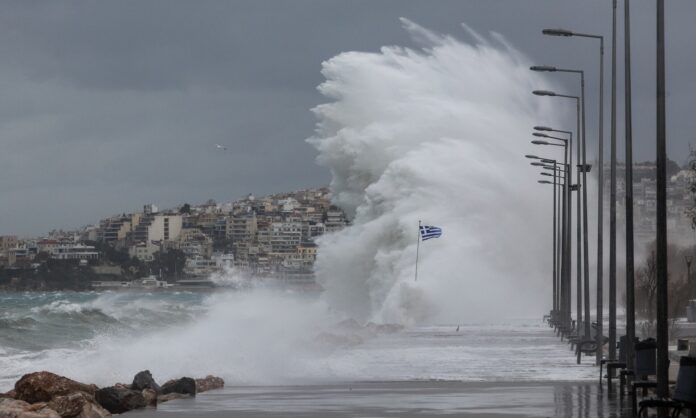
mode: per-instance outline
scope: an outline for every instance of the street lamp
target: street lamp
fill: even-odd
[[[553,91],[545,90],[533,90],[533,94],[539,96],[558,97],[575,99],[576,103],[577,123],[577,129],[580,129],[580,96],[561,94]],[[568,213],[566,219],[568,223],[568,241],[565,249],[568,253],[566,256],[569,261],[571,257],[572,246],[571,241],[570,224],[572,217],[572,203],[571,188],[567,188],[567,196],[568,204],[566,209]],[[534,130],[543,131],[561,132],[569,134],[571,152],[569,156],[570,166],[572,166],[572,133],[569,131],[562,131],[543,126],[537,126]],[[570,263],[569,262],[564,273],[567,279],[570,283],[572,273]],[[554,67],[546,66],[538,66],[531,69],[538,68],[546,71],[559,70]],[[561,138],[546,136],[535,131],[534,136],[551,138],[565,140]],[[577,313],[579,325],[582,315],[582,310],[578,306]],[[572,172],[568,172],[568,184],[572,184]],[[580,274],[579,263],[578,264],[578,278]],[[579,220],[580,213],[579,210],[577,215]],[[578,299],[580,299],[580,293],[578,290]],[[579,243],[579,233],[578,235],[578,245]],[[578,288],[580,282],[578,279]]]
[[[558,323],[557,319],[561,304],[559,301],[559,289],[561,289],[558,272],[558,265],[560,261],[559,255],[557,249],[557,240],[558,236],[557,229],[557,209],[556,186],[560,186],[557,182],[557,171],[556,169],[558,165],[556,160],[545,159],[534,155],[526,155],[527,158],[532,158],[553,163],[554,174],[552,175],[548,173],[541,173],[542,175],[551,176],[553,177],[553,182],[546,180],[538,180],[539,183],[544,184],[553,184],[553,258],[553,293],[552,322],[555,327]]]
[[[570,302],[571,294],[570,286],[571,272],[570,267],[571,263],[570,240],[570,201],[570,187],[572,180],[568,162],[568,150],[569,140],[564,138],[556,137],[536,132],[535,131],[534,136],[558,140],[562,142],[562,144],[551,142],[544,140],[532,140],[531,143],[537,145],[543,145],[560,146],[564,147],[564,165],[565,185],[563,191],[563,210],[561,219],[562,225],[562,265],[561,276],[565,285],[561,287],[563,296],[565,302],[564,307],[565,330],[570,332],[571,316],[571,311]],[[556,170],[558,164],[554,164],[553,170]],[[570,134],[570,141],[572,141],[572,134]],[[545,92],[549,93],[556,94],[552,92]],[[572,165],[572,159],[570,164]]]
[[[565,190],[565,183],[560,183],[557,181],[557,174],[562,172],[564,173],[568,170],[562,170],[559,166],[556,160],[543,158],[535,155],[527,154],[525,158],[539,160],[529,163],[533,166],[539,166],[548,170],[554,170],[554,174],[542,173],[542,175],[550,176],[554,177],[554,207],[554,218],[556,217],[556,186],[563,187],[562,191]],[[565,296],[566,291],[565,290],[566,286],[561,286],[562,283],[554,287],[554,291],[556,296],[554,299],[554,310],[562,306],[561,311],[565,314],[566,311],[565,306],[569,304]],[[556,244],[557,230],[554,219],[554,285],[556,285],[557,278],[560,279],[557,267],[561,262],[561,254],[557,255]],[[555,327],[558,325],[558,321],[555,321],[558,311],[555,311],[553,316],[554,320],[553,322]],[[562,293],[564,296],[561,303],[557,301],[558,293]],[[558,208],[561,208],[560,199]],[[562,290],[561,292],[557,292],[558,288]]]
[[[562,144],[554,143],[544,140],[532,140],[531,144],[542,145],[563,146],[565,151],[565,166],[568,170],[567,175],[568,175],[567,184],[572,184],[570,167],[572,164],[572,150],[571,153],[571,162],[568,166],[568,148],[572,149],[572,131],[558,130],[546,127],[534,127],[549,132],[557,132],[569,134],[569,139],[557,137],[540,132],[533,132],[532,136],[557,140],[563,142]],[[570,292],[571,272],[571,230],[570,226],[571,220],[571,195],[572,187],[568,187],[564,195],[567,200],[567,211],[565,221],[568,222],[564,250],[568,253],[564,255],[568,265],[564,265],[564,274],[567,280],[568,292],[567,296],[568,300],[569,318],[570,316],[570,300],[571,296]],[[577,326],[582,322],[582,306],[580,273],[578,269],[578,276],[576,294],[577,304],[576,308]],[[578,362],[580,361],[580,357],[578,357]],[[578,268],[580,267],[578,262]]]
[[[541,31],[543,32],[542,33],[546,35],[559,36],[565,36],[567,37],[576,35],[571,31],[563,29],[545,29]]]
[[[589,257],[587,201],[587,173],[589,170],[586,159],[585,90],[584,71],[575,69],[559,68],[552,66],[542,65],[544,66],[532,66],[529,70],[540,72],[560,72],[576,74],[580,74],[581,100],[581,110],[582,118],[578,114],[577,121],[578,137],[580,131],[583,135],[577,139],[577,151],[578,159],[582,158],[582,165],[578,164],[578,180],[582,172],[582,182],[578,181],[582,189],[582,208],[579,194],[577,204],[577,228],[576,232],[577,238],[577,281],[580,282],[580,274],[584,273],[583,281],[584,283],[584,316],[586,320],[584,324],[584,338],[589,339],[591,330],[590,329],[589,284]],[[547,127],[539,126],[534,128],[535,130],[546,131],[556,131]],[[580,120],[582,119],[582,129],[580,129]],[[581,213],[583,226],[581,232]],[[581,236],[582,238],[582,250],[581,247]],[[579,292],[578,290],[578,299],[580,299]]]
[[[617,191],[616,168],[617,163],[616,156],[616,14],[617,0],[612,0],[612,38],[611,61],[611,82],[610,137],[610,184],[609,239],[609,307],[609,360],[613,361],[616,360],[616,189]],[[608,372],[614,374],[613,369]]]
[[[558,299],[557,295],[558,291],[557,286],[557,274],[556,239],[557,235],[556,230],[556,190],[555,183],[547,180],[538,180],[538,183],[543,184],[553,184],[553,223],[552,227],[553,245],[552,244],[553,258],[552,283],[553,293],[552,295],[553,299],[551,317],[555,326],[558,309]]]
[[[667,243],[666,202],[667,198],[666,187],[666,117],[665,76],[665,53],[664,0],[657,0],[656,61],[656,158],[656,251],[657,282],[656,291],[656,308],[657,371],[656,375],[657,385],[657,396],[664,398],[669,397],[668,376],[669,361],[668,356],[668,288]]]
[[[597,253],[597,327],[596,339],[598,347],[602,347],[603,333],[603,239],[602,235],[603,231],[603,101],[603,91],[604,81],[603,72],[604,50],[604,40],[603,36],[590,34],[580,33],[564,29],[545,29],[541,31],[545,35],[554,36],[571,37],[571,36],[595,39],[600,40],[600,66],[599,73],[600,77],[599,98],[599,148],[598,159],[599,164],[598,181],[599,185],[598,198],[598,230]],[[597,350],[596,357],[596,364],[599,365],[602,355],[602,350]]]
[[[630,34],[630,21],[629,0],[624,0],[624,41],[625,103],[624,107],[625,111],[625,197],[626,223],[625,227],[626,251],[626,335],[627,341],[632,341],[635,334],[635,301],[634,272],[634,245],[633,198],[633,168],[632,137],[632,115],[631,82]],[[634,355],[632,346],[628,343],[626,355],[627,366],[632,365]]]

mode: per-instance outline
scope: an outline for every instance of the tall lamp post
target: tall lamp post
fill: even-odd
[[[565,235],[565,225],[558,225],[556,228],[555,243],[556,241],[556,249],[554,252],[557,267],[555,281],[556,296],[555,301],[556,310],[553,323],[557,331],[561,332],[566,320],[566,316],[568,303],[566,296],[567,289],[566,282],[562,276],[562,267],[565,260],[561,250],[563,239]],[[549,170],[553,170],[554,184],[559,188],[558,198],[556,199],[557,205],[557,210],[553,213],[559,224],[565,211],[565,199],[561,199],[561,195],[565,195],[565,183],[561,179],[561,173],[565,172],[557,161],[528,155],[527,158],[532,158],[540,160],[529,163],[533,166],[537,166]]]
[[[604,99],[603,95],[604,79],[603,75],[604,49],[604,40],[603,36],[576,32],[564,29],[546,29],[542,30],[543,35],[570,37],[580,37],[600,40],[600,66],[599,73],[600,77],[599,96],[599,125],[598,140],[599,144],[598,163],[599,167],[598,176],[599,187],[598,196],[598,227],[597,250],[597,332],[596,338],[598,347],[602,347],[603,333],[603,144],[603,105]],[[602,356],[602,350],[597,350],[596,359],[596,364],[599,364]]]
[[[624,0],[624,40],[625,104],[625,198],[626,222],[626,316],[626,338],[629,343],[626,346],[626,363],[629,370],[633,370],[634,348],[632,343],[635,336],[635,308],[634,275],[633,199],[632,126],[631,72],[630,43],[630,0]]]
[[[556,251],[557,269],[558,308],[559,306],[558,319],[555,325],[558,332],[560,332],[570,308],[570,299],[566,297],[568,287],[562,273],[565,260],[565,256],[562,252],[562,244],[566,235],[564,231],[565,225],[558,225],[557,230],[557,246]],[[556,185],[558,189],[557,200],[557,219],[559,223],[562,221],[563,215],[566,211],[565,190],[566,186],[564,178],[566,170],[562,168],[562,164],[554,160],[544,159],[540,159],[540,161],[530,163],[534,166],[538,166],[546,170],[553,171],[553,174],[546,174],[556,178]]]
[[[531,66],[530,70],[541,72],[560,72],[576,74],[580,74],[581,97],[580,95],[581,115],[577,116],[578,125],[577,152],[578,160],[582,159],[582,164],[578,164],[578,180],[582,172],[582,181],[578,181],[582,194],[582,211],[580,206],[581,196],[578,194],[577,207],[577,217],[578,221],[577,230],[577,249],[578,275],[583,271],[584,293],[584,338],[589,340],[591,331],[589,287],[589,258],[587,202],[587,172],[589,172],[589,167],[586,162],[585,105],[585,90],[584,71],[582,70],[559,68],[552,66]],[[582,213],[582,234],[580,230],[580,217]],[[583,262],[582,269],[579,263],[582,258]],[[580,245],[581,235],[582,237],[582,252]],[[583,126],[580,129],[580,119]]]
[[[612,40],[611,63],[611,108],[610,131],[610,199],[609,264],[609,360],[616,360],[616,195],[617,191],[616,176],[616,167],[617,163],[616,154],[616,14],[617,0],[612,0]],[[615,370],[611,369],[609,373],[613,374]]]
[[[551,315],[552,323],[555,321],[558,311],[558,303],[557,296],[558,292],[557,281],[557,218],[557,209],[556,204],[557,200],[556,185],[556,173],[555,170],[553,175],[546,173],[541,174],[554,177],[553,182],[554,185],[553,190],[553,220],[552,224],[553,238],[553,267],[552,271],[553,295],[553,299]],[[526,158],[552,162],[556,166],[556,160],[547,160],[535,155],[525,155]]]
[[[566,301],[565,324],[565,331],[569,333],[571,322],[571,290],[570,286],[571,280],[571,273],[570,226],[570,218],[571,214],[570,207],[571,203],[570,192],[570,186],[572,183],[570,167],[569,158],[572,160],[572,155],[569,156],[569,140],[565,138],[555,137],[535,132],[535,136],[561,141],[562,143],[549,142],[545,140],[533,140],[531,144],[540,145],[562,146],[564,150],[565,185],[564,194],[564,209],[562,217],[563,228],[564,234],[562,238],[563,258],[565,261],[563,265],[563,275],[565,282],[565,289],[564,298]]]
[[[582,288],[581,267],[580,238],[581,238],[579,209],[580,211],[580,200],[578,197],[577,202],[578,202],[577,223],[577,247],[578,251],[577,256],[576,296],[576,311],[577,321],[576,330],[579,336],[580,332],[580,326],[583,320],[582,301]],[[556,132],[568,135],[568,141],[571,151],[571,155],[569,164],[569,168],[572,167],[572,131],[560,130],[542,126],[536,126],[533,128],[537,131]],[[537,137],[564,140],[541,132],[534,132],[533,135]],[[570,234],[571,226],[571,216],[570,209],[569,207],[568,220],[568,230]],[[570,246],[568,249],[569,253],[568,258],[569,263],[571,263]],[[572,199],[569,192],[569,206]],[[571,185],[570,193],[574,190]],[[568,240],[572,239],[569,235]],[[585,317],[589,319],[589,315]],[[569,273],[569,280],[570,278],[570,271]]]
[[[664,0],[657,0],[656,49],[656,145],[657,166],[656,181],[657,200],[656,205],[656,227],[657,231],[656,244],[657,289],[656,294],[656,306],[657,374],[657,396],[665,398],[669,396],[668,377],[669,360],[668,355],[668,312],[667,271],[666,184],[666,111],[665,88]]]
[[[539,96],[557,97],[575,99],[578,119],[577,120],[578,130],[580,127],[580,96],[562,94],[546,90],[534,90],[532,94]],[[570,224],[572,216],[571,209],[572,196],[570,194],[570,188],[568,188],[568,229],[569,231],[567,253],[568,261],[567,272],[568,280],[570,283],[571,271],[570,261],[571,257],[570,228]],[[587,335],[589,336],[589,305],[585,311],[585,326]],[[578,306],[578,324],[582,316],[582,310],[580,306]],[[569,173],[568,184],[572,186],[572,172]],[[579,258],[578,261],[578,282],[580,282],[580,269]],[[551,130],[550,128],[542,127],[535,127],[536,130]],[[572,166],[572,143],[571,145],[570,160],[569,164]],[[580,207],[578,204],[578,209],[577,216],[579,221],[580,214],[579,210]],[[578,300],[580,297],[580,287],[578,283]],[[578,250],[579,246],[579,222],[578,224]],[[535,133],[534,136],[545,136]],[[551,67],[545,67],[547,72]],[[584,163],[582,167],[586,167]],[[579,251],[577,256],[580,256]],[[589,299],[586,294],[586,299]],[[563,131],[567,133],[569,131]],[[557,132],[561,131],[555,130]]]

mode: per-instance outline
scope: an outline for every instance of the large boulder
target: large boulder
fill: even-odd
[[[36,403],[32,405],[25,401],[8,398],[0,398],[0,418],[61,418],[61,416],[55,411],[47,407],[46,403]]]
[[[43,371],[24,375],[15,384],[15,398],[21,400],[31,403],[44,402],[50,402],[54,396],[67,395],[76,392],[82,392],[93,395],[97,388],[95,385],[87,385],[49,372]]]
[[[140,391],[143,396],[145,400],[147,405],[150,406],[156,407],[157,405],[157,401],[158,393],[153,389],[147,388]]]
[[[224,381],[222,378],[210,375],[209,375],[204,378],[195,380],[196,384],[196,392],[200,393],[211,390],[223,388],[224,386]]]
[[[159,393],[160,391],[160,386],[156,383],[149,370],[145,370],[136,374],[131,385],[130,389],[141,391],[145,389],[152,389]]]
[[[148,405],[141,392],[124,388],[112,386],[100,389],[96,391],[95,396],[96,401],[105,409],[112,413],[118,414],[126,412],[134,409],[143,408]]]
[[[75,392],[68,395],[56,396],[48,403],[48,407],[56,411],[61,417],[92,418],[102,418],[111,414],[98,404],[93,396],[83,392]]]
[[[165,395],[171,393],[188,394],[195,397],[196,395],[196,382],[193,378],[187,377],[181,377],[183,378],[167,381],[161,388],[161,393]]]
[[[85,404],[88,403],[94,402],[93,397],[82,392],[76,392],[69,394],[56,396],[48,403],[48,407],[54,410],[63,417],[70,417],[78,415],[82,410]]]
[[[103,418],[111,415],[111,413],[96,403],[86,403],[83,407],[82,411],[76,416],[73,418]]]

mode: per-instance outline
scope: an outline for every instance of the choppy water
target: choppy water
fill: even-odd
[[[409,327],[393,332],[336,325],[343,319],[335,317],[316,295],[268,290],[226,293],[160,292],[146,293],[88,292],[12,293],[0,295],[0,390],[8,390],[21,374],[39,370],[50,370],[77,379],[102,385],[129,380],[139,370],[150,369],[158,380],[184,375],[219,374],[232,384],[245,385],[308,384],[326,382],[369,381],[402,381],[432,379],[459,381],[570,381],[595,379],[596,371],[589,357],[579,366],[568,349],[539,318],[518,319],[493,323],[468,323]]]
[[[204,295],[184,292],[160,293],[116,293],[78,292],[52,292],[28,293],[12,293],[0,295],[0,329],[4,330],[0,336],[0,345],[6,352],[21,351],[36,351],[61,348],[77,348],[97,336],[106,335],[132,334],[137,332],[190,320],[204,309],[201,304]]]

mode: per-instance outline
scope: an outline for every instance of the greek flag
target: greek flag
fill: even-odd
[[[422,241],[424,241],[433,238],[438,238],[442,235],[442,231],[439,227],[423,225],[424,226],[420,226],[420,233]]]

